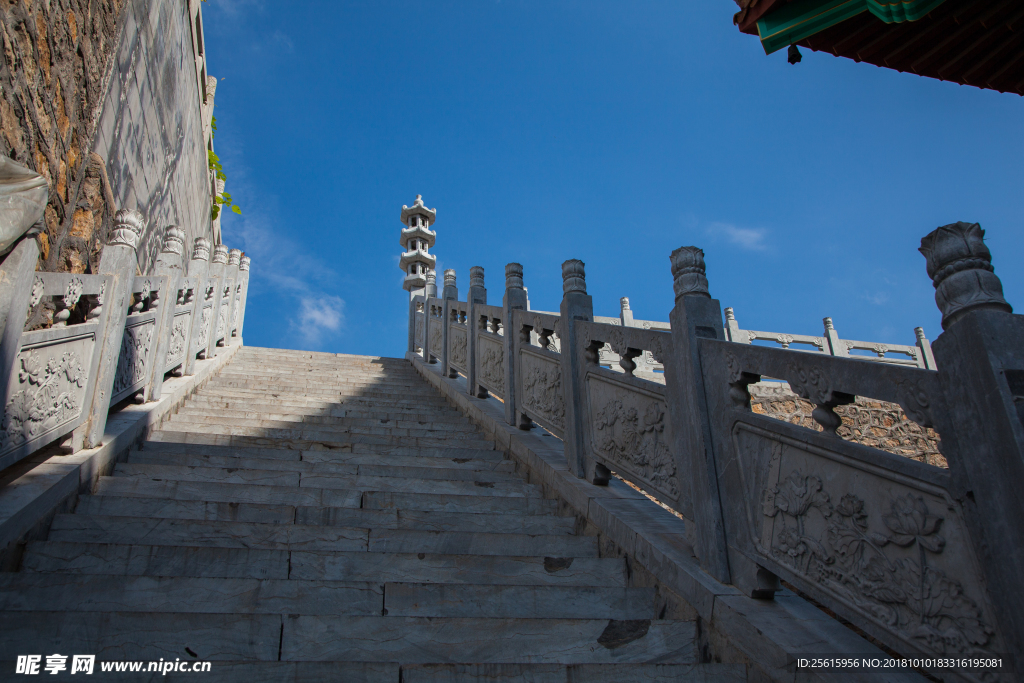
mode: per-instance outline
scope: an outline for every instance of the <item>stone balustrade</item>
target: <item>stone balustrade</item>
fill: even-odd
[[[466,390],[475,401],[502,400],[507,423],[523,430],[540,427],[563,440],[568,471],[600,487],[617,475],[683,516],[703,570],[754,598],[772,599],[784,582],[902,655],[933,657],[1006,657],[1019,672],[1024,662],[1024,503],[1019,493],[1024,470],[1024,320],[1010,311],[977,224],[958,223],[937,229],[921,241],[945,329],[932,346],[919,328],[914,347],[841,340],[828,318],[821,337],[741,330],[732,313],[712,298],[700,248],[684,247],[670,255],[676,298],[668,323],[636,323],[624,299],[619,318],[594,316],[582,261],[570,260],[563,265],[563,299],[558,312],[530,311],[521,264],[507,264],[503,306],[488,305],[483,269],[474,267],[467,301],[459,301],[454,271],[446,271],[443,295],[414,294],[410,306],[410,352],[442,366],[446,377],[466,376]],[[968,668],[941,671],[942,680],[982,681]],[[875,358],[849,354],[858,348],[875,352]],[[810,354],[790,347],[802,343],[810,346]],[[750,343],[759,340],[775,342],[779,348]]]
[[[145,219],[138,211],[118,211],[96,274],[33,272],[39,254],[35,238],[26,237],[0,262],[0,303],[3,307],[0,387],[4,388],[0,468],[6,467],[53,443],[60,443],[66,453],[101,445],[109,409],[128,399],[138,403],[159,399],[165,375],[193,374],[196,357],[205,357],[215,348],[240,338],[244,318],[250,260],[218,244],[211,267],[209,241],[197,237],[186,275],[184,231],[175,226],[166,227],[162,249],[150,275],[136,275],[137,261],[135,252],[145,228]]]

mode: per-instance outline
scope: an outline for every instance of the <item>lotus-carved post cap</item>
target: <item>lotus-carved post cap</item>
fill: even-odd
[[[484,288],[484,268],[480,266],[474,266],[470,268],[470,287],[475,287]]]
[[[429,285],[436,285],[436,272],[432,269],[427,271],[426,278],[426,283]]]
[[[826,317],[822,319],[826,330],[834,330],[834,326],[833,321],[831,317]]]
[[[165,229],[163,242],[161,250],[162,253],[173,254],[181,256],[184,254],[184,248],[185,232],[175,225],[168,225]]]
[[[518,263],[508,263],[505,268],[506,289],[524,289],[523,272],[523,266]]]
[[[208,261],[210,257],[210,242],[205,238],[199,237],[194,239],[194,246],[192,260],[204,261]]]
[[[116,212],[110,240],[107,245],[121,245],[136,249],[146,226],[146,222],[143,216],[139,211],[132,209],[121,209]]]
[[[444,272],[444,287],[452,286],[456,286],[456,271],[453,269],[446,269]]]
[[[707,279],[705,273],[704,251],[699,248],[692,246],[678,248],[670,254],[671,270],[674,280],[674,290],[677,301],[680,297],[693,295],[710,297]]]
[[[242,253],[242,251],[238,249],[231,249],[228,253],[228,260],[227,262],[229,266],[235,266],[240,265],[240,260]]]
[[[936,303],[942,314],[942,328],[946,329],[967,311],[983,308],[1012,312],[1012,308],[1004,299],[1001,283],[991,264],[991,254],[984,242],[984,232],[978,223],[959,222],[937,228],[922,239],[919,251],[925,256],[928,275],[932,278],[936,293]]]
[[[240,260],[239,267],[240,272],[244,272],[249,271],[251,260],[248,256],[242,256]]]
[[[734,321],[736,320],[733,307],[726,307],[724,310],[725,317],[727,321]]]
[[[566,260],[562,265],[563,289],[563,294],[567,294],[571,292],[580,292],[586,295],[585,268],[585,264],[581,260],[575,259]]]
[[[914,330],[916,338],[919,342],[927,341],[923,327],[915,327]]]
[[[628,297],[620,297],[620,310],[624,311],[626,310],[630,310],[630,301]]]
[[[214,248],[212,263],[217,264],[226,264],[228,259],[228,248],[222,244],[217,244]]]

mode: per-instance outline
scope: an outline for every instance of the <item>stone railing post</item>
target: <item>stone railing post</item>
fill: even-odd
[[[0,399],[4,396],[10,384],[19,350],[28,312],[28,305],[33,285],[35,268],[38,261],[39,251],[37,240],[33,237],[26,237],[21,240],[0,264],[0,324],[0,333],[3,337],[0,341]]]
[[[246,256],[242,256],[239,265],[239,274],[241,289],[241,293],[237,318],[237,322],[236,335],[238,339],[243,340],[243,331],[247,299],[247,292],[248,288],[251,259]]]
[[[230,249],[228,255],[228,262],[225,270],[226,276],[231,282],[230,298],[225,333],[225,345],[231,343],[231,338],[235,330],[237,310],[240,300],[239,273],[240,261],[242,253],[240,249]]]
[[[1012,314],[1012,308],[1003,297],[1001,282],[992,269],[990,252],[983,241],[984,232],[979,225],[962,222],[940,227],[922,239],[921,246],[936,291],[935,300],[942,314],[942,331],[932,346],[949,416],[949,434],[939,428],[944,453],[957,486],[954,495],[962,497],[973,544],[981,561],[997,619],[1018,673],[1024,665],[1024,521],[1024,498],[1020,491],[1024,476],[1024,343],[1024,316]]]
[[[931,344],[925,335],[923,327],[915,327],[916,344],[920,350],[921,360],[920,366],[926,369],[935,370],[936,366]]]
[[[624,327],[634,327],[634,317],[630,305],[629,297],[620,297],[620,324]]]
[[[225,274],[228,257],[228,249],[224,244],[214,246],[209,268],[209,276],[211,283],[215,285],[213,301],[214,305],[208,340],[207,355],[215,355],[216,342],[221,338],[220,334],[223,329],[221,325],[221,314],[224,301],[224,288],[227,278]],[[226,319],[223,326],[226,327]]]
[[[725,329],[726,339],[733,342],[740,343],[751,344],[750,340],[740,329],[732,307],[727,307],[724,309],[725,319]]]
[[[197,300],[192,322],[192,326],[189,337],[189,347],[186,353],[186,359],[183,370],[184,375],[194,375],[197,359],[197,354],[201,352],[205,355],[211,325],[209,319],[204,330],[203,321],[203,310],[207,300],[207,295],[211,287],[216,287],[216,282],[211,282],[209,276],[210,243],[207,239],[200,237],[195,239],[189,266],[189,276],[197,278],[198,290],[195,294]]]
[[[709,418],[699,354],[699,338],[725,340],[720,301],[711,298],[706,277],[703,251],[696,247],[681,247],[671,254],[672,273],[674,278],[675,306],[670,315],[673,352],[665,361],[666,393],[673,429],[674,451],[683,454],[690,470],[679,474],[690,481],[695,528],[696,551],[703,569],[723,583],[731,582],[716,468],[711,438]]]
[[[433,316],[432,305],[429,300],[437,297],[436,273],[432,269],[427,272],[425,290],[424,317],[424,333],[423,337],[424,345],[424,361],[431,364],[436,364],[436,357],[432,355],[430,347],[431,331],[432,327],[437,324]]]
[[[468,341],[467,355],[467,392],[472,396],[479,398],[488,398],[489,394],[486,388],[479,385],[477,379],[478,373],[476,348],[481,325],[480,316],[475,305],[487,303],[487,295],[484,283],[484,269],[478,265],[470,268],[470,286],[467,298],[468,309],[467,324]]]
[[[445,302],[443,311],[442,332],[442,341],[443,345],[442,360],[442,366],[443,376],[448,377],[457,377],[457,372],[449,364],[450,301],[458,301],[458,290],[456,284],[456,271],[453,269],[448,269],[444,271],[444,286],[442,292],[442,296]]]
[[[516,263],[508,263],[505,269],[505,291],[503,302],[505,334],[504,338],[505,348],[505,381],[506,395],[504,404],[505,418],[508,424],[518,426],[516,411],[517,405],[515,367],[515,360],[518,354],[519,334],[514,325],[514,310],[529,310],[529,302],[523,279],[523,265]]]
[[[840,340],[837,332],[834,327],[831,316],[823,318],[825,340],[827,347],[827,351],[830,355],[845,357],[850,355],[849,350]]]
[[[585,362],[581,354],[577,354],[577,321],[591,322],[593,318],[593,303],[586,291],[584,263],[576,258],[562,263],[563,298],[560,308],[561,372],[566,414],[566,423],[564,437],[564,447],[569,471],[596,484],[607,484],[609,474],[606,467],[596,464],[588,469],[584,439],[584,421],[587,417],[584,383]]]
[[[176,297],[179,284],[183,275],[184,244],[185,232],[172,224],[165,229],[162,248],[155,265],[155,275],[166,275],[168,279],[167,291],[163,295],[164,300],[160,305],[156,329],[158,336],[156,351],[148,383],[149,389],[148,399],[155,401],[161,397],[167,355],[176,308]]]
[[[102,332],[100,363],[89,418],[72,436],[71,449],[76,453],[81,445],[89,449],[101,445],[110,406],[111,391],[114,383],[135,274],[138,266],[136,250],[145,228],[145,220],[142,214],[135,210],[121,209],[115,215],[110,239],[103,249],[99,265],[99,275],[113,275],[111,291],[103,296],[99,306],[110,306],[105,328]]]

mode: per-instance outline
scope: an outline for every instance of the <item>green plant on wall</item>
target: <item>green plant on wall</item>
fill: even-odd
[[[229,208],[236,214],[241,215],[241,209],[238,205],[234,203],[230,194],[226,192],[223,192],[213,195],[213,203],[211,209],[211,218],[215,220],[219,215],[222,206],[225,208]],[[208,150],[208,166],[210,171],[214,172],[216,178],[222,181],[226,181],[226,176],[224,172],[218,156],[212,150]],[[215,117],[211,117],[211,123],[212,131],[211,138],[214,137],[217,129]]]

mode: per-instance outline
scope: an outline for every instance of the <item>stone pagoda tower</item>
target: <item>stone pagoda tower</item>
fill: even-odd
[[[436,232],[429,229],[436,219],[436,210],[425,208],[421,195],[417,195],[416,199],[412,207],[402,206],[401,220],[406,226],[401,233],[400,243],[405,250],[400,259],[400,267],[406,274],[403,287],[410,292],[410,297],[424,294],[427,287],[428,273],[433,274],[437,258],[427,251],[435,244]]]

